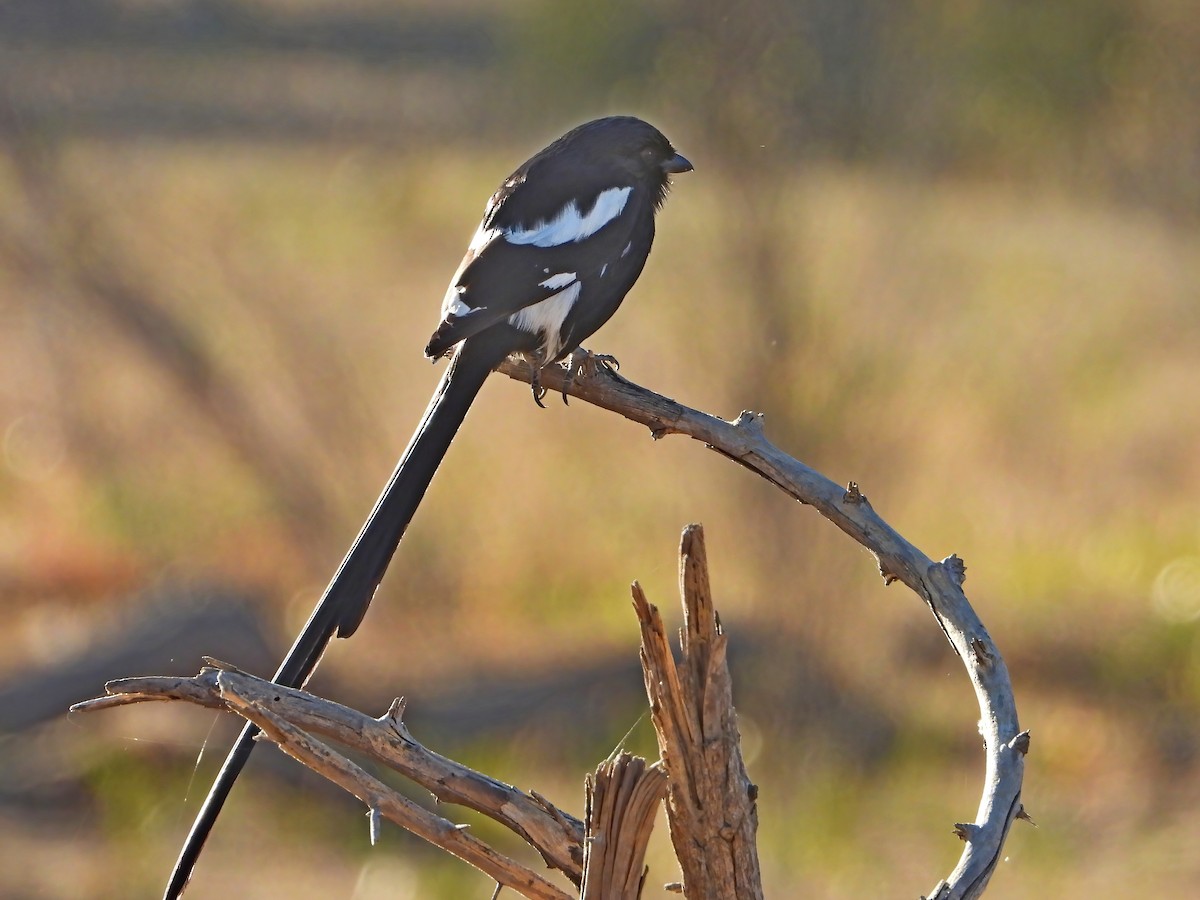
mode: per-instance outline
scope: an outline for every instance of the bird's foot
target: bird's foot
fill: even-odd
[[[595,377],[602,369],[608,373],[615,373],[620,367],[619,361],[613,356],[606,354],[596,354],[580,347],[570,353],[567,362],[568,377],[573,381],[577,375],[587,379]]]
[[[571,352],[566,361],[565,387],[569,389],[579,377],[586,381],[595,377],[602,371],[614,376],[619,368],[619,361],[613,356],[605,354],[595,354],[580,346]],[[562,397],[564,405],[568,404],[568,395],[564,390]]]
[[[596,377],[601,371],[614,376],[621,366],[616,357],[606,354],[595,354],[581,347],[571,352],[566,362],[567,380],[568,385],[572,384],[578,376],[586,380]]]
[[[535,363],[531,363],[532,374],[530,383],[535,404],[540,408],[546,408],[542,401],[548,391],[541,383],[540,375],[541,371],[540,366]]]

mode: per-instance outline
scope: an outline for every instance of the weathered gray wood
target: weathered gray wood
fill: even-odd
[[[584,825],[537,794],[529,794],[426,749],[412,737],[402,719],[404,703],[397,699],[387,713],[378,719],[297,689],[282,687],[210,658],[212,665],[191,678],[149,676],[123,679],[105,685],[109,695],[77,704],[72,711],[89,711],[140,702],[182,700],[204,706],[229,710],[258,723],[260,709],[286,722],[298,732],[318,734],[380,762],[422,786],[441,801],[474,809],[514,831],[542,855],[547,864],[564,872],[576,884],[582,876]],[[345,788],[342,770],[311,766]],[[425,831],[409,829],[431,841],[445,829],[435,823]],[[515,868],[512,882],[529,882],[527,869]],[[377,793],[380,788],[373,782],[361,789]],[[270,736],[285,732],[281,725]],[[387,808],[374,806],[390,817]]]
[[[962,590],[966,566],[954,555],[937,563],[903,537],[877,514],[854,481],[844,488],[775,447],[765,436],[761,414],[745,411],[730,422],[689,407],[633,383],[601,364],[583,366],[581,371],[552,366],[539,374],[542,386],[617,413],[648,428],[655,439],[674,434],[687,435],[771,482],[791,497],[812,507],[873,554],[886,584],[900,580],[925,602],[968,673],[980,709],[979,728],[986,749],[982,796],[974,823],[953,826],[966,845],[954,872],[936,886],[929,900],[969,900],[982,894],[998,862],[1011,825],[1022,813],[1021,791],[1029,734],[1020,730],[1009,674],[1000,653]],[[530,382],[531,368],[516,358],[506,361],[498,370],[516,380]]]

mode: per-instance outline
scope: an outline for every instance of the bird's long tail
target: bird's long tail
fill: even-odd
[[[512,340],[501,328],[478,335],[458,346],[418,427],[370,515],[274,677],[274,682],[289,687],[301,687],[315,670],[332,636],[349,637],[358,627],[404,533],[438,467],[487,376],[512,350]],[[164,895],[164,900],[175,900],[182,894],[205,842],[234,783],[250,755],[258,729],[250,723],[241,732],[217,776],[181,850]]]

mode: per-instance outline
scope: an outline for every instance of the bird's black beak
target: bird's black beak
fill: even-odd
[[[680,174],[693,171],[693,166],[690,161],[680,154],[676,153],[674,156],[664,161],[661,166],[662,171],[666,174]]]

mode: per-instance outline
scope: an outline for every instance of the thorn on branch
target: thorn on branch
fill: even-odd
[[[397,697],[392,702],[388,710],[378,721],[389,727],[403,740],[410,743],[416,743],[403,720],[406,710],[407,702],[405,697]]]
[[[1030,732],[1026,730],[1016,735],[1008,744],[1009,748],[1023,756],[1027,755],[1030,744]]]
[[[851,505],[860,505],[866,501],[865,495],[861,493],[858,482],[850,481],[842,498],[843,503]]]
[[[385,720],[394,727],[402,725],[407,703],[406,698],[402,696],[393,699],[386,714]]]
[[[966,567],[964,561],[955,554],[952,554],[941,561],[955,584],[960,586],[965,583]]]
[[[965,842],[970,841],[978,830],[978,826],[972,823],[955,823],[954,828],[954,834],[961,840]]]
[[[764,434],[764,414],[744,409],[731,424],[736,428],[750,435],[755,436]]]
[[[1016,819],[1026,821],[1034,827],[1037,828],[1037,824],[1028,814],[1023,805],[1021,805],[1017,812],[1015,817]]]

